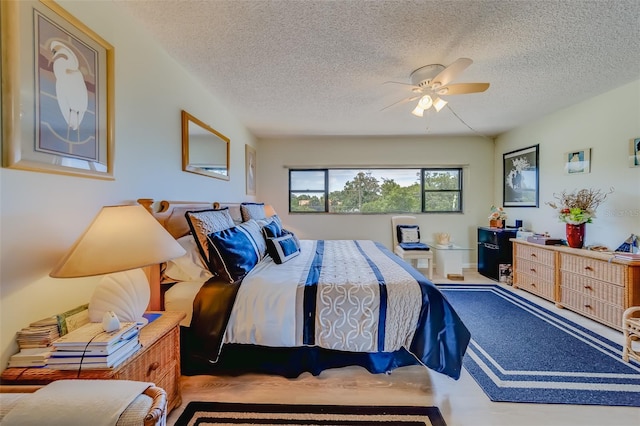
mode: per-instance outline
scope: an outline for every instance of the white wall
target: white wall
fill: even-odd
[[[109,181],[0,168],[0,249],[0,369],[4,368],[9,356],[16,351],[15,332],[32,321],[61,312],[87,302],[98,279],[93,278],[81,279],[51,279],[47,274],[104,205],[123,204],[141,198],[214,201],[245,201],[244,143],[255,145],[255,140],[231,114],[178,64],[164,53],[121,9],[117,2],[93,2],[59,1],[60,5],[94,30],[115,47],[115,181]],[[181,171],[181,108],[186,110],[231,139],[231,153],[230,182]]]
[[[640,84],[639,80],[555,113],[502,135],[497,140],[494,162],[501,165],[503,153],[540,143],[540,203],[538,208],[507,208],[509,217],[523,219],[526,227],[537,232],[549,232],[552,237],[565,238],[565,225],[557,219],[556,211],[544,203],[554,201],[553,194],[565,190],[570,191],[586,188],[600,189],[607,192],[612,186],[615,190],[598,209],[593,223],[586,225],[585,245],[605,245],[614,251],[631,233],[640,234],[640,167],[629,167],[628,162],[630,140],[640,137]],[[591,147],[591,172],[587,174],[564,174],[564,153]],[[495,173],[494,198],[502,201],[502,173]]]
[[[476,228],[478,224],[485,225],[492,204],[494,171],[494,141],[478,137],[332,137],[334,138],[260,139],[257,168],[259,198],[273,204],[285,225],[302,238],[321,239],[372,239],[391,247],[391,214],[350,215],[346,214],[288,214],[288,168],[321,167],[350,167],[365,166],[394,167],[463,166],[463,192],[464,214],[416,214],[424,240],[433,239],[436,232],[448,232],[457,244],[473,248],[465,262],[475,263]]]

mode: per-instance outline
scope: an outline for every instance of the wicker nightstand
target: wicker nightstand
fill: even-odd
[[[160,317],[141,329],[139,338],[143,347],[118,367],[110,369],[90,370],[81,370],[79,376],[77,371],[42,368],[7,368],[1,375],[2,384],[43,385],[60,379],[112,379],[131,380],[152,382],[166,391],[169,411],[181,404],[180,383],[180,336],[179,323],[186,315],[182,312],[175,312],[165,311]]]

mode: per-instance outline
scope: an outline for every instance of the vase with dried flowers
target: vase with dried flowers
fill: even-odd
[[[566,228],[567,244],[571,247],[576,248],[580,248],[584,245],[585,223],[591,223],[595,216],[596,208],[614,191],[612,187],[609,192],[606,193],[601,190],[589,189],[574,190],[573,192],[562,191],[561,193],[554,193],[553,195],[557,202],[547,202],[546,204],[557,210],[559,220],[566,223]]]
[[[490,223],[490,227],[503,228],[504,226],[504,222],[507,218],[507,215],[503,208],[504,207],[496,207],[492,205],[491,208],[491,212],[489,216]]]

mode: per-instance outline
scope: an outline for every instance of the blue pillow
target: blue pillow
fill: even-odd
[[[429,246],[427,244],[421,243],[399,243],[399,246],[404,250],[421,250],[426,251],[430,250]]]
[[[281,264],[299,255],[300,251],[300,248],[297,240],[293,234],[289,233],[277,238],[267,238],[267,251],[276,264]]]
[[[273,216],[270,222],[263,226],[262,231],[265,238],[276,238],[282,236],[283,229],[280,221],[277,216]]]
[[[227,280],[231,283],[241,280],[253,269],[262,258],[264,254],[262,247],[266,248],[266,244],[260,233],[258,225],[253,221],[249,221],[231,228],[209,234],[208,241],[210,257],[209,269],[214,273]],[[260,240],[256,242],[256,232]]]

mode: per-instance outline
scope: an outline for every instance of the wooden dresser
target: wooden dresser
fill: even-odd
[[[617,259],[612,254],[596,252],[583,249],[575,249],[564,246],[548,246],[530,243],[522,240],[513,239],[513,285],[556,303],[557,307],[569,309],[618,330],[622,329],[622,314],[629,306],[640,306],[640,262]]]
[[[56,380],[67,379],[114,379],[152,382],[166,391],[169,411],[181,404],[180,383],[180,336],[179,323],[186,315],[182,312],[164,311],[161,316],[141,329],[139,336],[142,348],[118,367],[109,369],[93,369],[77,371],[69,370],[58,370],[47,368],[8,368],[3,371],[1,378],[2,384],[23,385],[44,385]]]

